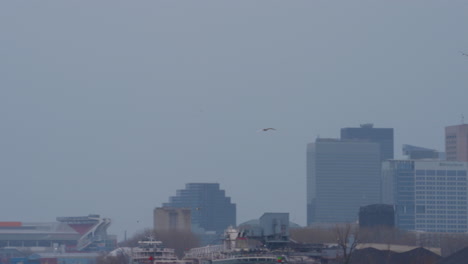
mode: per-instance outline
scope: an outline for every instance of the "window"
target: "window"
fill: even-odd
[[[426,212],[426,209],[424,205],[417,205],[416,208],[416,213],[418,213],[422,214]]]
[[[416,170],[415,173],[415,175],[420,176],[424,176],[425,175],[425,171],[423,170]]]

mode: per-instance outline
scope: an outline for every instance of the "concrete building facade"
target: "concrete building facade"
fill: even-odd
[[[468,232],[467,180],[468,162],[455,162],[435,160],[392,160],[383,163],[382,169],[383,185],[382,199],[384,203],[393,204],[396,209],[396,226],[402,229],[411,230],[433,232],[444,232],[453,233]]]
[[[372,204],[380,203],[380,177],[381,173],[380,152],[380,147],[378,143],[362,141],[349,141],[334,139],[317,139],[315,143],[308,144],[307,153],[307,224],[354,222],[358,220],[359,207]]]
[[[462,125],[447,126],[445,129],[445,141],[446,161],[461,161],[468,162],[468,124],[460,124]]]
[[[153,217],[154,229],[156,231],[173,231],[171,230],[180,231],[191,231],[191,209],[187,208],[160,207],[154,209]]]

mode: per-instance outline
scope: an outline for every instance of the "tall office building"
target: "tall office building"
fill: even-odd
[[[366,140],[371,142],[380,143],[380,156],[382,161],[394,158],[394,137],[393,128],[374,128],[372,124],[363,124],[358,128],[341,128],[341,140]]]
[[[176,196],[170,197],[168,203],[164,203],[162,207],[187,208],[191,209],[191,222],[193,227],[193,231],[197,233],[197,229],[202,229],[205,231],[214,231],[218,234],[221,234],[229,225],[236,226],[236,205],[232,203],[230,197],[226,197],[224,190],[221,190],[219,184],[215,183],[187,183],[185,190],[177,190]]]
[[[454,162],[434,160],[391,160],[383,163],[382,170],[383,184],[382,182],[383,195],[382,199],[384,203],[393,204],[396,209],[396,226],[401,229],[434,232],[448,232],[453,233],[468,232],[468,212],[467,201],[468,197],[467,186],[467,178],[468,162]]]
[[[468,162],[468,124],[460,124],[462,125],[449,126],[445,128],[445,141],[446,159],[449,161],[463,161]]]
[[[380,152],[380,147],[378,143],[359,141],[347,141],[335,139],[317,139],[315,143],[308,144],[307,153],[307,221],[308,225],[318,223],[327,223],[350,222],[357,221],[360,207],[372,204],[380,203],[380,177],[381,173]]]

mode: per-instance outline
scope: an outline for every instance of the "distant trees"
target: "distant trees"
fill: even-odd
[[[348,241],[345,246],[345,238],[351,235],[357,235],[354,240],[355,243],[359,243],[358,247],[366,246],[366,244],[381,244],[388,245],[389,251],[392,245],[402,245],[418,247],[435,248],[440,248],[443,256],[447,256],[468,246],[468,234],[462,233],[435,233],[407,231],[396,228],[381,226],[362,228],[348,226],[346,224],[325,228],[313,227],[290,229],[291,239],[300,243],[325,244],[335,244],[341,247],[352,247]]]
[[[291,239],[300,243],[306,243],[319,244],[323,243],[332,244],[336,244],[340,248],[339,257],[342,263],[346,264],[350,263],[352,255],[361,239],[362,234],[360,232],[359,227],[355,224],[346,223],[342,224],[337,224],[331,227],[324,228],[314,227],[310,227],[298,229],[290,229]]]

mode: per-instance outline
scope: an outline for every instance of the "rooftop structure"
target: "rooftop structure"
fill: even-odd
[[[394,137],[393,128],[374,128],[373,124],[370,123],[366,124],[362,124],[357,128],[341,128],[341,140],[363,140],[371,142],[378,143],[380,147],[380,157],[381,161],[395,158],[394,157]]]

